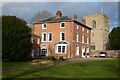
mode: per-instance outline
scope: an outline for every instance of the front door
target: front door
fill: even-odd
[[[79,46],[76,46],[76,54],[78,57],[79,53]]]

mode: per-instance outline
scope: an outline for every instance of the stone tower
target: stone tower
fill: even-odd
[[[104,14],[91,14],[93,15],[88,15],[84,16],[82,21],[84,21],[85,25],[86,25],[92,28],[91,33],[91,50],[106,50],[108,41],[109,29],[109,17]]]

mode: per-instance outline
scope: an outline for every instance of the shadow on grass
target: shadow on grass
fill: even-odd
[[[55,66],[55,64],[50,66],[43,65],[42,67],[38,68],[34,68],[29,70],[25,70],[25,71],[17,75],[12,76],[13,78],[17,78],[23,76],[30,74],[32,74],[36,72],[37,72],[48,69],[54,66]]]

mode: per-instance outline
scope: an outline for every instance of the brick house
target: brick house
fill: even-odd
[[[83,19],[81,24],[77,19],[77,17],[75,14],[74,19],[72,19],[67,16],[62,16],[62,15],[61,11],[57,11],[56,14],[56,16],[50,17],[40,21],[36,22],[34,22],[34,25],[32,33],[36,35],[41,36],[41,40],[38,39],[38,42],[40,46],[41,51],[40,54],[45,54],[47,56],[58,56],[56,57],[62,56],[66,58],[85,57],[89,57],[89,54],[91,50],[90,47],[90,42],[91,28],[85,25],[83,24],[85,24],[85,20]]]

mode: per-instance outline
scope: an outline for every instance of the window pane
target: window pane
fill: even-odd
[[[61,27],[65,27],[65,23],[61,23]]]
[[[58,52],[61,53],[61,46],[58,46]]]
[[[44,24],[44,28],[46,28],[46,24]]]
[[[62,40],[65,40],[65,33],[62,33]]]
[[[43,55],[47,54],[47,49],[42,49],[42,55]]]
[[[62,53],[65,53],[65,46],[62,46]]]
[[[49,33],[49,41],[52,41],[52,33]]]
[[[43,34],[43,41],[46,41],[46,34]]]

